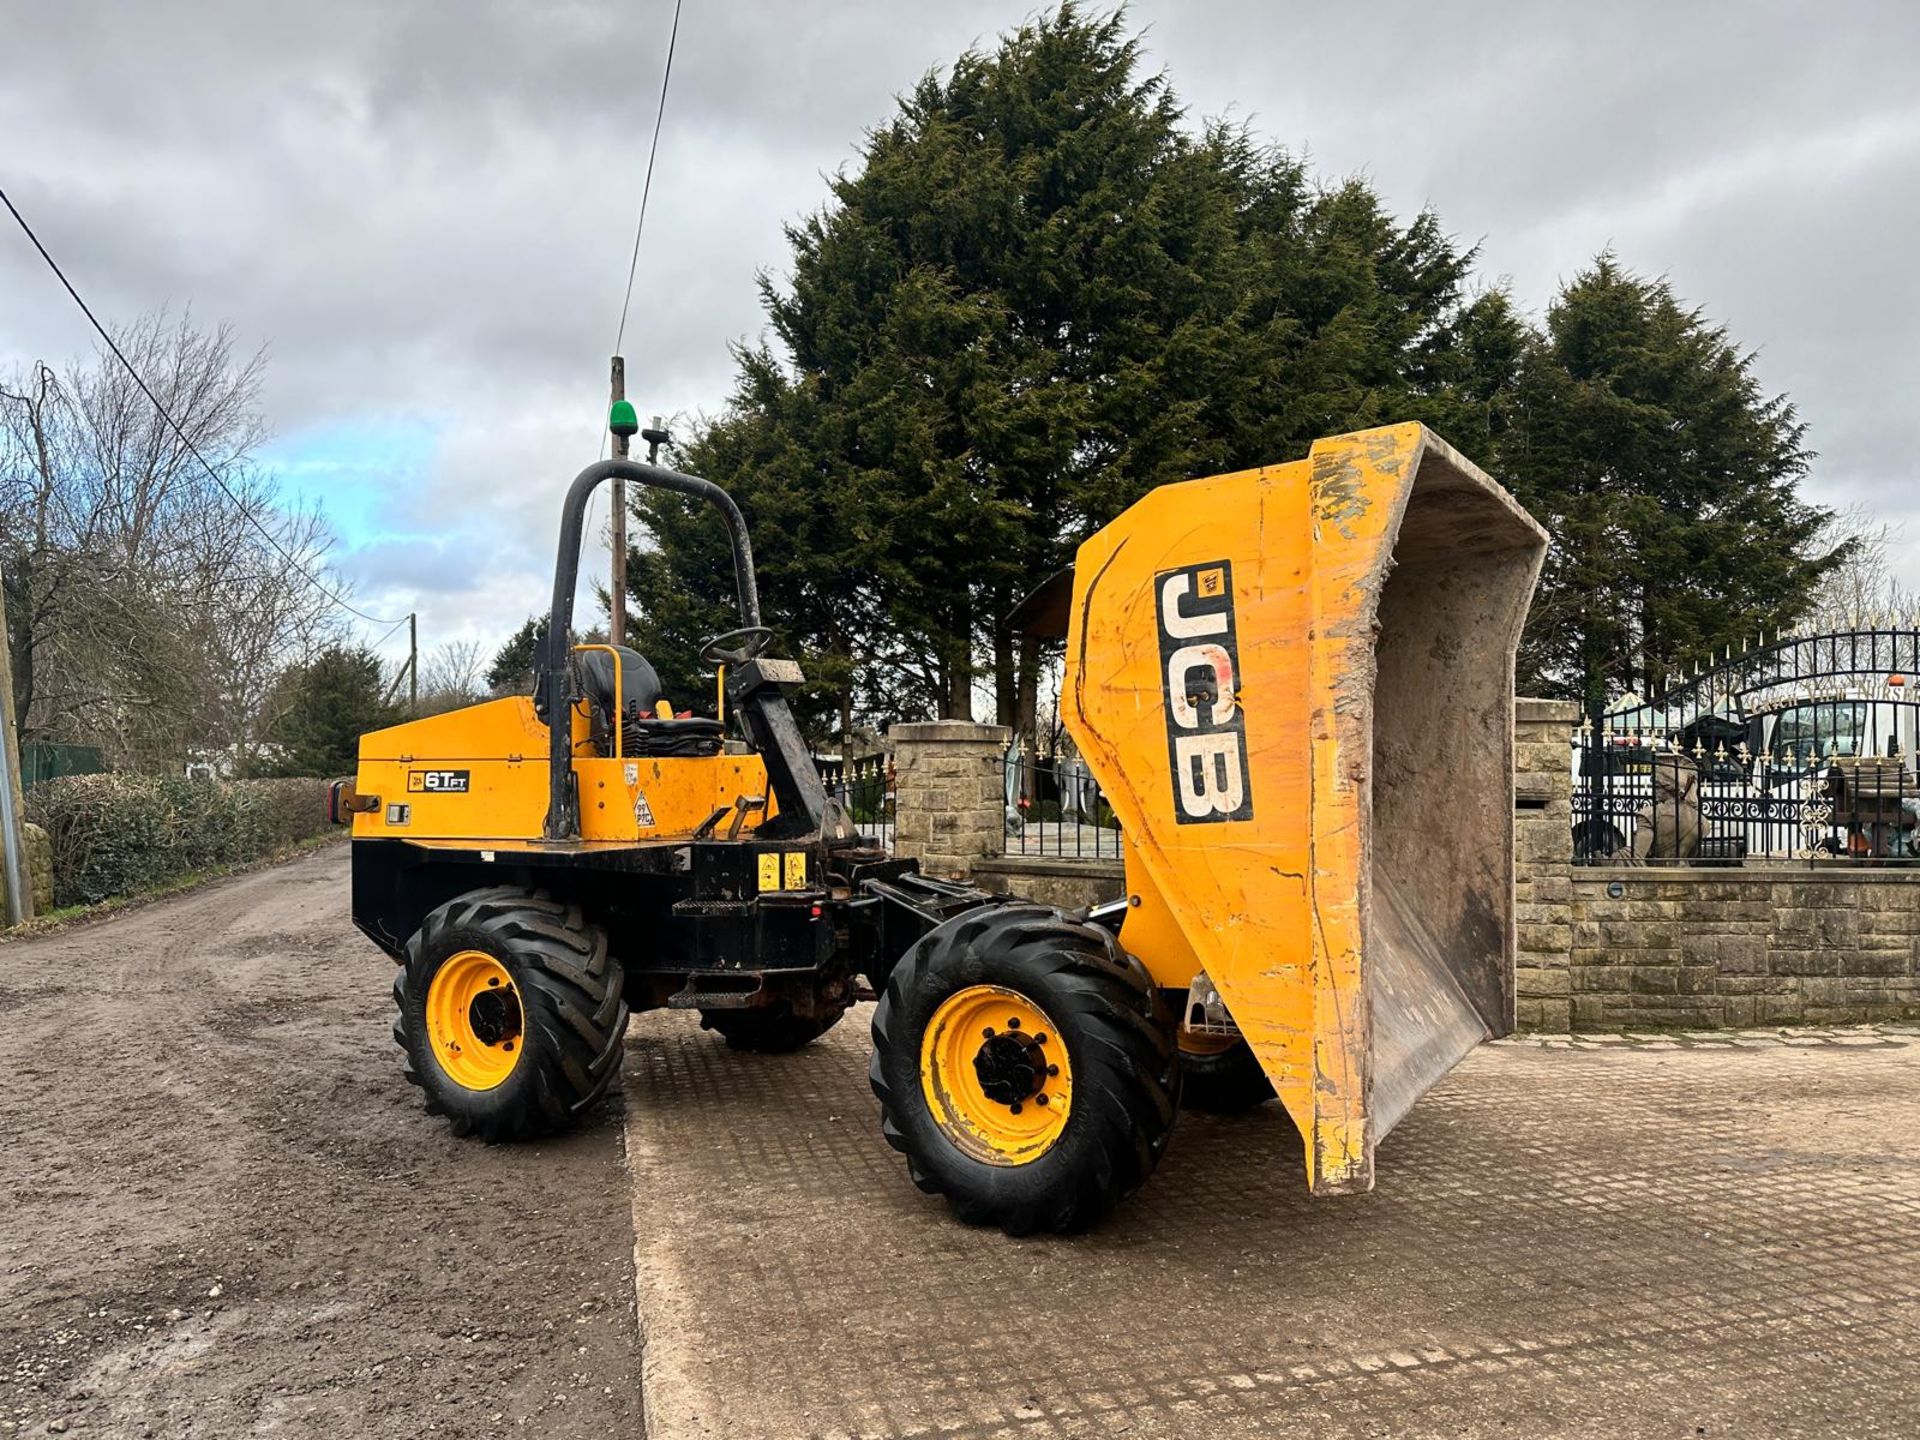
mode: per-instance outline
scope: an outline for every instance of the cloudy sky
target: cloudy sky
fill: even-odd
[[[468,637],[494,645],[542,600],[564,482],[598,450],[605,381],[673,0],[331,0],[323,6],[272,0],[0,0],[0,180],[99,312],[121,319],[163,302],[235,324],[244,343],[268,345],[269,461],[290,485],[322,500],[341,539],[337,565],[365,609],[392,616],[419,609],[423,645]],[[1672,283],[1758,353],[1762,384],[1792,395],[1812,427],[1815,496],[1906,524],[1901,563],[1909,583],[1920,568],[1920,498],[1910,454],[1920,408],[1920,86],[1920,5],[1889,3],[1288,3],[1284,0],[1139,0],[1128,13],[1192,114],[1241,116],[1333,177],[1364,171],[1404,214],[1429,204],[1480,253],[1482,276],[1535,310],[1601,246]],[[783,265],[782,223],[810,210],[900,89],[1030,14],[1024,0],[837,0],[831,4],[687,0],[628,337],[629,389],[645,415],[714,409],[730,385],[729,342],[761,333],[754,273]],[[0,232],[0,367],[84,350],[84,323],[16,232]]]

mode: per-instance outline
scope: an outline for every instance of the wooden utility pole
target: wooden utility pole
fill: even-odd
[[[627,560],[625,483],[617,477],[612,484],[610,549],[612,561],[610,595],[610,643],[624,646],[627,632]],[[611,358],[610,405],[626,399],[623,357],[616,355]],[[628,459],[630,452],[629,436],[616,433],[613,438],[613,455],[619,459]]]
[[[395,675],[383,699],[383,704],[390,704],[398,694],[402,681],[406,680],[409,685],[409,713],[417,718],[418,712],[418,671],[417,612],[410,612],[407,621],[409,636],[409,658],[400,672]]]
[[[4,586],[0,584],[0,892],[4,892],[4,911],[0,911],[0,919],[10,926],[34,917],[31,871],[25,845],[23,780],[16,732],[9,638],[5,613]]]

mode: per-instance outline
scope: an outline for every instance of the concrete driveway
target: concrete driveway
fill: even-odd
[[[1187,1115],[1154,1182],[1098,1232],[1078,1239],[1017,1241],[960,1226],[908,1183],[901,1160],[881,1142],[866,1081],[864,1009],[812,1049],[784,1058],[735,1055],[680,1015],[637,1021],[625,1079],[649,1429],[655,1440],[692,1436],[919,1435],[1037,1440],[1057,1436],[1858,1437],[1920,1434],[1920,1047],[1893,1031],[1622,1043],[1511,1042],[1483,1049],[1416,1109],[1382,1148],[1379,1189],[1368,1198],[1310,1201],[1303,1192],[1297,1139],[1279,1110],[1234,1120]]]

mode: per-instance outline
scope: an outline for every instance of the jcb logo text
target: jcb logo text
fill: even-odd
[[[1162,572],[1155,577],[1158,632],[1176,820],[1180,823],[1210,823],[1253,818],[1243,718],[1237,697],[1238,673],[1231,563],[1223,560]]]

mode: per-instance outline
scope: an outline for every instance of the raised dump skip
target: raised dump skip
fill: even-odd
[[[1513,657],[1545,540],[1502,491],[1449,448],[1427,435],[1391,550],[1392,564],[1378,602],[1368,827],[1372,846],[1365,960],[1374,1029],[1370,1116],[1375,1140],[1482,1038],[1507,1034],[1513,1026],[1512,719]]]
[[[1308,460],[1161,488],[1086,542],[1076,560],[1062,715],[1114,806],[1126,838],[1130,907],[1120,938],[1164,986],[1182,987],[1204,969],[1306,1138],[1308,1180],[1317,1194],[1370,1188],[1374,1146],[1420,1096],[1478,1042],[1512,1028],[1512,686],[1514,653],[1547,536],[1498,485],[1420,425],[1403,425],[1317,441]]]

